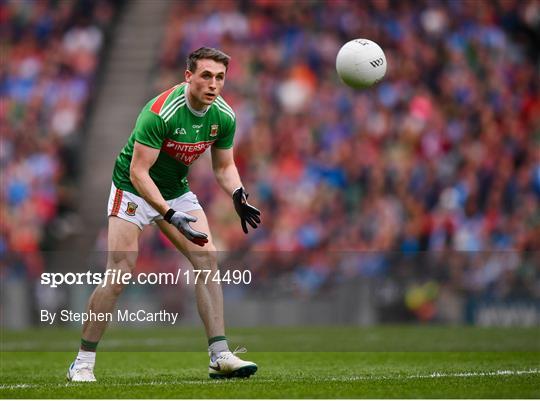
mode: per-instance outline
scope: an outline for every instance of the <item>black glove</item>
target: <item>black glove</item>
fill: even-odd
[[[189,224],[191,222],[196,222],[197,218],[189,214],[171,209],[164,215],[164,220],[168,222],[177,228],[187,239],[196,244],[202,247],[208,242],[208,237],[205,233],[194,230]]]
[[[242,186],[234,191],[232,196],[234,204],[235,209],[241,220],[242,230],[243,228],[244,233],[248,233],[246,222],[250,224],[252,228],[257,228],[257,224],[260,224],[260,211],[256,208],[252,206],[247,202],[248,194]]]

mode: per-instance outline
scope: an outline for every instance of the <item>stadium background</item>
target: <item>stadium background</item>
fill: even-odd
[[[205,208],[222,257],[232,265],[249,267],[255,273],[252,286],[225,287],[228,320],[232,325],[287,324],[371,324],[402,321],[494,325],[537,325],[540,321],[540,102],[539,71],[540,7],[538,1],[309,1],[292,3],[283,1],[11,1],[0,3],[2,46],[0,127],[1,199],[0,237],[3,329],[39,326],[39,309],[83,308],[91,288],[65,287],[52,290],[38,284],[42,271],[87,271],[91,253],[103,257],[106,219],[104,214],[114,158],[128,137],[139,109],[150,97],[182,80],[186,54],[203,45],[219,47],[232,56],[224,96],[237,114],[236,161],[253,203],[263,211],[263,226],[246,236],[242,233],[230,199],[217,188],[206,156],[193,166],[189,183]],[[384,48],[390,69],[383,83],[358,93],[340,84],[335,73],[335,56],[341,44],[357,36],[372,39]],[[190,288],[129,287],[121,300],[122,305],[182,311],[182,324],[199,324]],[[138,271],[168,271],[181,265],[167,241],[154,229],[144,231]]]

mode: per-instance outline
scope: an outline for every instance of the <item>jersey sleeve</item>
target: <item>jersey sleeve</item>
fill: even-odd
[[[147,109],[144,109],[140,114],[136,122],[133,133],[135,141],[147,146],[158,149],[160,149],[163,141],[166,136],[167,126],[161,117]]]
[[[219,138],[214,142],[213,147],[220,149],[229,149],[233,146],[233,142],[236,128],[236,120],[229,119],[229,124],[225,125],[223,132],[219,134]]]

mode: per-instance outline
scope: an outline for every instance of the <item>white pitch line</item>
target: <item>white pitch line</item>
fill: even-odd
[[[484,377],[497,376],[506,376],[519,375],[536,374],[540,373],[540,369],[532,369],[528,370],[520,370],[516,371],[508,370],[500,370],[493,372],[458,372],[454,373],[436,372],[425,374],[407,375],[403,376],[399,375],[395,376],[377,376],[373,375],[359,376],[354,376],[346,378],[341,378],[344,381],[367,380],[402,380],[425,379],[448,378]],[[340,381],[340,378],[330,378],[329,381]]]
[[[530,369],[532,370],[517,371],[505,370],[501,370],[494,372],[471,372],[455,373],[451,374],[435,372],[429,375],[419,375],[413,376],[410,378],[430,378],[453,377],[475,377],[496,376],[515,375],[536,374],[540,373],[540,370],[536,369]]]
[[[11,389],[28,388],[36,387],[39,385],[23,384],[16,384],[12,385],[0,385],[0,389]]]
[[[402,380],[425,379],[448,378],[488,377],[501,376],[515,376],[533,374],[540,374],[540,369],[531,369],[529,370],[520,370],[516,371],[508,370],[500,370],[492,372],[459,372],[453,373],[435,372],[428,374],[423,374],[400,376],[402,375],[392,376],[380,376],[368,375],[364,376],[332,377],[315,379],[316,382],[350,382],[368,380]],[[227,381],[211,380],[204,380],[169,381],[157,381],[130,383],[107,383],[103,385],[106,387],[131,386],[155,386],[178,385],[194,384],[217,385],[228,382]],[[17,389],[38,388],[42,387],[45,388],[73,387],[74,383],[56,384],[44,384],[46,385],[18,383],[20,384],[12,384],[0,385],[0,389],[13,390]],[[282,381],[278,379],[261,379],[255,378],[255,383],[277,383]],[[312,379],[306,378],[308,380],[313,381]],[[287,380],[291,381],[291,377]],[[293,376],[292,381],[295,381]]]

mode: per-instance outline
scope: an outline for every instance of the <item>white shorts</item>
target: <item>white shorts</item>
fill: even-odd
[[[162,220],[163,216],[159,213],[149,204],[142,198],[132,193],[119,189],[112,183],[108,204],[108,216],[116,216],[124,220],[134,223],[142,230],[144,226],[149,225],[158,220]],[[190,191],[177,198],[166,201],[173,210],[187,212],[195,210],[202,210],[202,209],[195,194]]]

